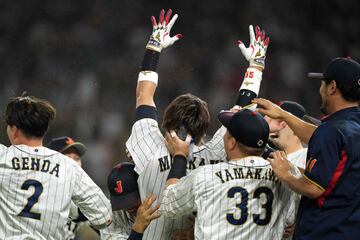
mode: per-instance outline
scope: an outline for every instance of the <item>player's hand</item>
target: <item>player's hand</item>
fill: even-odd
[[[287,159],[286,153],[283,151],[276,151],[269,154],[271,155],[266,159],[269,161],[272,168],[277,177],[281,180],[284,179],[291,174],[291,166],[288,160]]]
[[[166,132],[165,143],[168,149],[168,150],[172,156],[179,155],[185,156],[187,158],[189,154],[190,148],[190,143],[192,138],[188,133],[185,140],[184,141],[180,139],[177,135],[175,131],[171,130],[169,134],[169,132]]]
[[[177,13],[170,19],[172,12],[171,8],[166,12],[166,16],[163,8],[160,13],[159,19],[158,23],[153,15],[152,17],[151,15],[152,26],[153,24],[153,30],[149,41],[146,46],[147,49],[159,52],[164,48],[166,48],[171,45],[182,37],[182,35],[177,33],[174,37],[170,37],[170,32],[173,25],[178,17]]]
[[[277,119],[283,119],[285,114],[286,114],[286,111],[276,104],[266,99],[260,98],[254,98],[251,102],[258,105],[258,108],[255,110],[264,115],[266,115],[270,117],[270,118]]]
[[[269,44],[270,38],[265,36],[265,31],[260,29],[258,25],[255,28],[255,33],[252,25],[250,25],[249,28],[250,42],[249,47],[246,48],[244,44],[241,40],[238,40],[238,45],[240,49],[242,54],[245,58],[248,62],[249,60],[250,67],[256,67],[261,69],[259,70],[264,70],[265,66],[265,61],[267,48]]]
[[[290,237],[293,233],[295,229],[295,224],[293,224],[293,225],[285,227],[284,233],[283,236],[283,240],[285,237],[285,239]]]
[[[152,220],[160,217],[160,213],[157,211],[160,207],[160,205],[159,204],[154,207],[152,207],[152,205],[156,199],[157,198],[153,195],[149,195],[138,208],[136,217],[132,229],[135,231],[139,233],[143,233]]]

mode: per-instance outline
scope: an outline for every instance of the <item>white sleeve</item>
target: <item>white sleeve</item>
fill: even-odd
[[[93,181],[87,174],[84,170],[79,167],[75,166],[76,170],[76,184],[73,193],[72,199],[75,205],[79,207],[81,211],[94,227],[100,229],[105,227],[111,223],[111,208],[110,201],[106,197],[102,191]]]
[[[5,145],[1,144],[0,145],[0,153],[1,153],[7,150],[7,147]]]
[[[164,145],[164,138],[161,133],[159,129],[157,121],[153,119],[149,118],[145,118],[135,122],[132,128],[131,134],[129,138],[126,142],[126,147],[135,163],[135,170],[138,174],[142,174],[141,173],[151,159],[152,156],[155,156],[156,151],[160,148],[160,145]]]
[[[69,218],[72,220],[77,219],[79,217],[79,213],[78,208],[74,203],[75,202],[71,201],[70,209]]]
[[[113,222],[109,226],[105,228],[100,230],[101,239],[108,240],[127,240],[131,232],[132,224],[132,220],[130,220],[127,216],[125,212],[120,210],[121,211],[117,211],[113,212]]]
[[[226,154],[225,152],[223,138],[226,132],[226,128],[223,126],[219,128],[210,141],[206,142],[205,146],[207,153],[207,160],[218,160],[222,161],[226,160]]]
[[[195,200],[195,186],[199,186],[196,182],[196,174],[197,170],[190,172],[190,174],[186,176],[181,178],[177,183],[169,186],[164,190],[161,204],[160,211],[164,216],[171,218],[178,218],[190,213],[196,211]]]

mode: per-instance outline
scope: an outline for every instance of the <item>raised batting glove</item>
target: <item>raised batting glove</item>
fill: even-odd
[[[167,11],[166,16],[163,8],[160,13],[159,20],[157,24],[155,17],[151,15],[151,19],[153,27],[153,31],[149,41],[147,45],[146,46],[147,49],[159,52],[163,49],[173,44],[174,44],[175,41],[179,40],[182,36],[181,34],[177,34],[173,37],[170,37],[170,32],[173,25],[178,17],[177,13],[170,19],[172,12],[171,8]]]
[[[250,44],[248,48],[246,48],[242,41],[238,40],[238,45],[241,51],[243,56],[249,61],[250,67],[254,67],[255,66],[260,68],[263,70],[265,67],[265,61],[267,48],[270,40],[269,37],[266,38],[264,30],[260,31],[262,30],[257,26],[255,28],[255,33],[257,34],[254,34],[254,30],[252,25],[249,26]]]

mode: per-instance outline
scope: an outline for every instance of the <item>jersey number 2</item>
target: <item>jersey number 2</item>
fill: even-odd
[[[241,202],[235,206],[242,211],[239,218],[235,218],[233,213],[228,213],[226,217],[228,222],[234,225],[241,225],[245,223],[248,217],[248,201],[249,195],[247,190],[241,187],[233,187],[229,189],[228,194],[227,193],[228,198],[234,198],[236,193],[240,193],[241,197]],[[260,187],[254,191],[253,197],[260,199],[261,194],[265,194],[266,198],[266,202],[261,205],[266,211],[265,218],[260,218],[260,214],[253,214],[253,220],[255,224],[263,226],[269,223],[271,219],[272,209],[273,196],[273,192],[269,188],[265,187]]]
[[[30,179],[32,180],[27,180],[22,184],[21,189],[26,190],[28,190],[31,186],[34,187],[35,191],[34,191],[33,195],[28,198],[28,202],[19,214],[19,216],[36,219],[38,220],[41,218],[41,214],[39,213],[37,213],[31,212],[31,208],[37,203],[40,196],[43,191],[43,187],[41,183],[39,181]]]

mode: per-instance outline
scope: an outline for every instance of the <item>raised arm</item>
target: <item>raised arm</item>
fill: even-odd
[[[265,64],[266,52],[269,44],[270,38],[265,36],[265,31],[260,29],[258,25],[255,28],[255,34],[252,24],[249,27],[250,42],[249,47],[246,48],[242,41],[238,39],[238,45],[240,49],[242,54],[249,63],[249,66],[245,74],[244,79],[241,85],[239,90],[239,94],[236,101],[236,105],[247,108],[251,108],[255,111],[255,105],[250,101],[254,98],[258,96],[259,91],[262,79],[262,74],[265,68]]]
[[[172,14],[172,10],[170,9],[166,12],[166,16],[164,10],[161,10],[158,23],[153,15],[151,18],[153,29],[150,39],[146,46],[146,50],[144,56],[140,69],[136,91],[136,108],[142,105],[150,106],[155,107],[154,99],[153,99],[157,85],[158,79],[158,75],[156,71],[157,66],[159,59],[161,51],[171,45],[182,37],[182,34],[177,34],[173,37],[170,37],[170,32],[173,25],[178,17],[177,13],[170,19]]]

